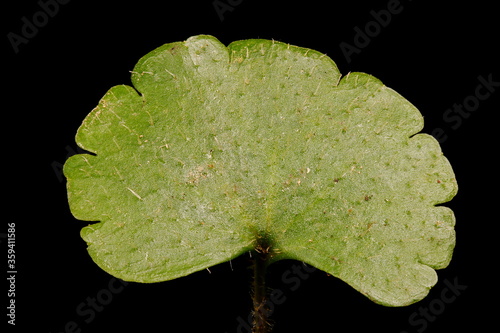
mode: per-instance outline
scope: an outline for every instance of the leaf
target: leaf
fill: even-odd
[[[256,39],[235,42],[226,47],[212,36],[194,36],[183,42],[165,44],[139,60],[132,74],[133,87],[122,85],[111,88],[79,128],[76,138],[78,146],[96,155],[82,154],[71,157],[64,166],[71,212],[79,219],[98,222],[83,228],[81,234],[94,261],[107,272],[127,281],[154,282],[174,279],[232,259],[248,251],[268,245],[272,260],[293,259],[305,262],[343,280],[377,303],[392,306],[407,305],[422,299],[438,279],[435,270],[448,266],[455,243],[454,216],[450,209],[436,205],[450,200],[458,191],[454,175],[436,140],[425,134],[416,134],[423,128],[423,118],[417,109],[401,96],[372,76],[362,73],[350,73],[342,78],[334,62],[319,52],[274,41]]]

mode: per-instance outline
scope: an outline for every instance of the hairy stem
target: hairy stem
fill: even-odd
[[[270,326],[268,320],[267,298],[266,275],[266,270],[268,262],[269,252],[269,248],[260,247],[255,254],[253,262],[254,279],[253,280],[253,333],[266,333],[270,332]]]

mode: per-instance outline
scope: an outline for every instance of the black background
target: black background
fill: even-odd
[[[457,216],[457,244],[451,266],[438,272],[439,282],[422,302],[404,308],[386,308],[373,303],[341,281],[318,271],[293,282],[283,278],[296,263],[291,261],[278,262],[270,268],[270,286],[281,290],[287,299],[274,310],[275,332],[418,332],[452,332],[469,327],[481,332],[496,328],[497,260],[498,216],[495,212],[498,193],[497,135],[500,87],[454,129],[443,117],[444,112],[475,93],[479,75],[500,82],[498,39],[499,26],[494,2],[442,2],[401,0],[402,9],[348,62],[338,45],[343,42],[354,45],[355,27],[362,29],[374,19],[370,12],[385,9],[390,1],[231,1],[233,10],[224,12],[221,20],[211,1],[72,1],[59,7],[57,13],[42,24],[38,32],[15,52],[7,37],[9,31],[20,35],[24,17],[31,21],[34,14],[41,10],[36,0],[4,3],[2,12],[4,59],[3,63],[2,162],[4,182],[2,234],[7,232],[7,223],[16,222],[17,275],[16,288],[16,330],[31,329],[40,332],[64,332],[69,322],[74,322],[82,332],[131,332],[137,330],[155,332],[248,332],[238,325],[237,317],[246,318],[250,309],[248,255],[222,264],[177,280],[155,284],[130,284],[107,299],[111,277],[92,262],[79,235],[84,223],[73,218],[68,209],[65,187],[60,168],[68,156],[77,150],[73,136],[81,122],[109,88],[118,84],[130,84],[130,71],[140,57],[164,43],[184,40],[197,33],[214,35],[225,44],[245,38],[267,38],[314,49],[327,54],[337,63],[341,72],[360,71],[372,74],[412,102],[425,115],[425,133],[441,127],[447,137],[441,147],[455,169],[460,192],[448,205]],[[468,287],[450,303],[439,309],[446,280]],[[435,319],[412,326],[408,318],[430,307],[439,312]],[[87,303],[98,295],[107,303],[92,317],[77,312],[77,308],[88,309]],[[4,282],[1,308],[5,310],[7,286]],[[6,242],[3,237],[1,246],[6,264]],[[0,317],[4,323],[8,318],[2,313]]]

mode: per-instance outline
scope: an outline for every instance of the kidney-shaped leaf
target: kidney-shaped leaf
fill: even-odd
[[[166,44],[143,57],[135,67],[132,77],[134,87],[118,86],[111,88],[79,128],[76,139],[79,146],[93,154],[82,154],[71,157],[64,166],[71,211],[77,219],[99,222],[81,229],[93,261],[112,275],[128,281],[153,282],[174,279],[234,258],[265,243],[270,248],[271,260],[294,259],[305,262],[343,280],[377,303],[394,306],[410,304],[424,297],[437,280],[435,271],[449,263],[455,242],[453,213],[449,208],[436,205],[450,200],[458,191],[454,175],[436,140],[425,134],[416,134],[423,128],[423,117],[412,104],[372,76],[362,73],[350,73],[342,78],[334,62],[320,52],[268,40],[247,40],[235,42],[226,47],[212,36],[195,36],[184,42]]]

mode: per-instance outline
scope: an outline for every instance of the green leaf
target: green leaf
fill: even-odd
[[[81,234],[94,261],[107,272],[127,281],[152,282],[174,279],[229,260],[264,245],[269,247],[272,262],[283,259],[301,260],[343,280],[377,303],[392,306],[407,305],[422,299],[438,279],[435,270],[448,266],[455,243],[454,216],[450,209],[436,205],[451,200],[457,190],[454,174],[435,139],[425,134],[416,134],[423,128],[423,118],[417,109],[404,98],[372,76],[362,73],[350,73],[342,78],[334,62],[319,52],[269,40],[247,40],[235,42],[226,47],[212,36],[195,36],[184,42],[166,44],[143,57],[133,70],[132,81],[135,88],[123,85],[111,88],[79,128],[76,139],[79,146],[96,155],[82,154],[71,157],[64,166],[71,212],[79,219],[98,222],[83,228]]]

